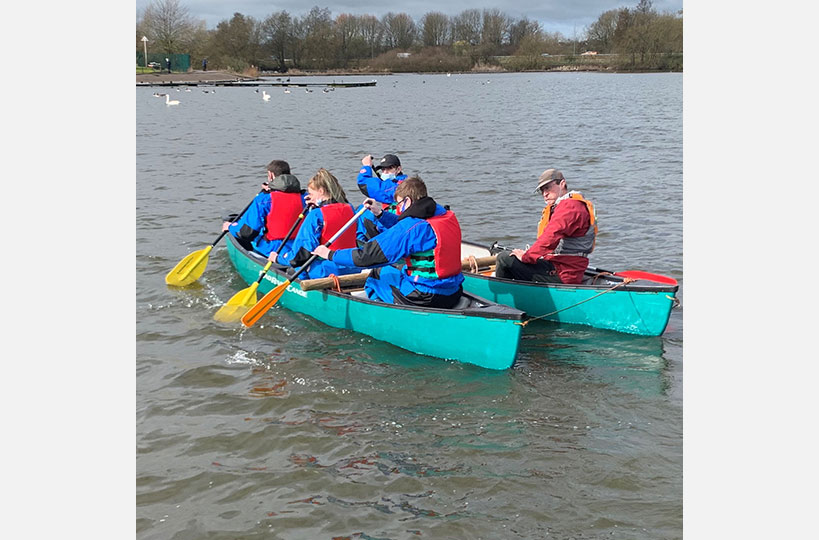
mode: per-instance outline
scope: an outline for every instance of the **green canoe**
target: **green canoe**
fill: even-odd
[[[626,282],[626,277],[595,268],[589,268],[586,272],[586,278],[582,284],[573,285],[520,281],[495,277],[492,269],[476,272],[465,272],[464,290],[495,302],[521,309],[529,317],[562,323],[577,324],[632,334],[652,336],[662,335],[667,325],[672,308],[677,305],[676,294],[679,288],[674,279],[666,278],[668,284],[644,279]],[[490,248],[465,241],[462,245],[462,257],[484,257],[490,254]],[[630,274],[645,274],[637,271]]]
[[[518,350],[524,314],[519,310],[490,302],[473,294],[464,294],[461,303],[453,309],[440,309],[395,305],[369,300],[361,289],[351,291],[319,290],[302,291],[298,279],[289,285],[277,305],[307,315],[329,326],[356,331],[416,353],[472,364],[485,368],[500,370],[512,367]],[[256,282],[267,260],[260,255],[246,251],[240,246],[232,235],[228,235],[227,249],[231,261],[245,282],[251,284]],[[259,285],[258,291],[263,295],[288,279],[283,270],[274,266],[267,273]],[[276,317],[276,310],[272,310],[265,317]]]

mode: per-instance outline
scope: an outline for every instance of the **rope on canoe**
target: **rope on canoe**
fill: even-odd
[[[476,258],[474,255],[469,255],[467,259],[470,267],[470,272],[473,273],[477,274],[478,272],[478,266]]]
[[[525,327],[529,322],[553,315],[560,312],[567,310],[582,304],[609,292],[610,292],[622,286],[638,280],[631,278],[624,278],[623,282],[617,284],[608,289],[606,289],[595,295],[572,305],[566,307],[541,316],[531,318],[525,321],[514,323]]]
[[[332,279],[333,281],[334,287],[337,292],[341,292],[341,287],[340,282],[338,278],[335,274],[331,273],[328,277]]]

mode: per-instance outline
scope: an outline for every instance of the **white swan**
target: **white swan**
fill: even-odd
[[[168,94],[165,94],[166,100],[166,105],[177,105],[180,103],[179,100],[170,100],[170,98]]]
[[[262,97],[264,101],[269,101],[271,96],[269,94],[268,95],[264,89],[262,92]]]

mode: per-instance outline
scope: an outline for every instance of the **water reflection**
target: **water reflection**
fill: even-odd
[[[538,321],[528,326],[523,338],[517,368],[536,377],[552,375],[557,371],[569,373],[643,395],[667,395],[671,384],[668,374],[669,363],[666,354],[666,340],[661,336],[641,336],[625,334],[612,331]]]

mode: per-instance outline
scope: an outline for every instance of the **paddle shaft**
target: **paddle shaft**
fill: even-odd
[[[236,217],[230,222],[233,223],[237,222],[250,207],[255,201],[255,196],[248,204]],[[227,230],[223,231],[211,245],[211,247],[215,247],[216,244],[227,234]],[[261,194],[263,190],[258,193]]]
[[[367,209],[364,205],[362,208],[329,239],[324,245],[324,246],[329,248],[331,244],[341,236]],[[295,274],[287,280],[291,283],[314,262],[315,259],[319,257],[318,255],[314,254],[301,267]]]
[[[293,224],[290,229],[282,240],[277,251],[275,252],[280,253],[283,247],[299,224],[301,223],[305,216],[308,211],[313,208],[313,205],[308,205],[299,215],[297,220]],[[268,261],[268,264],[264,268],[256,282],[258,284],[260,284],[269,269],[272,264],[272,261]]]
[[[667,284],[676,285],[678,281],[668,276],[646,272],[629,270],[625,271],[615,272],[589,266],[587,270],[599,273],[605,273],[617,276],[636,279],[643,279]],[[507,251],[511,251],[513,248],[501,246],[496,241],[491,247],[492,248],[501,249]]]
[[[277,303],[287,288],[301,273],[307,269],[318,256],[314,254],[308,260],[294,275],[270,291],[245,314],[241,320],[244,326],[249,327],[259,320],[271,307]],[[336,240],[366,211],[366,207],[362,206],[360,210],[332,236],[333,237],[324,244],[327,248]]]

